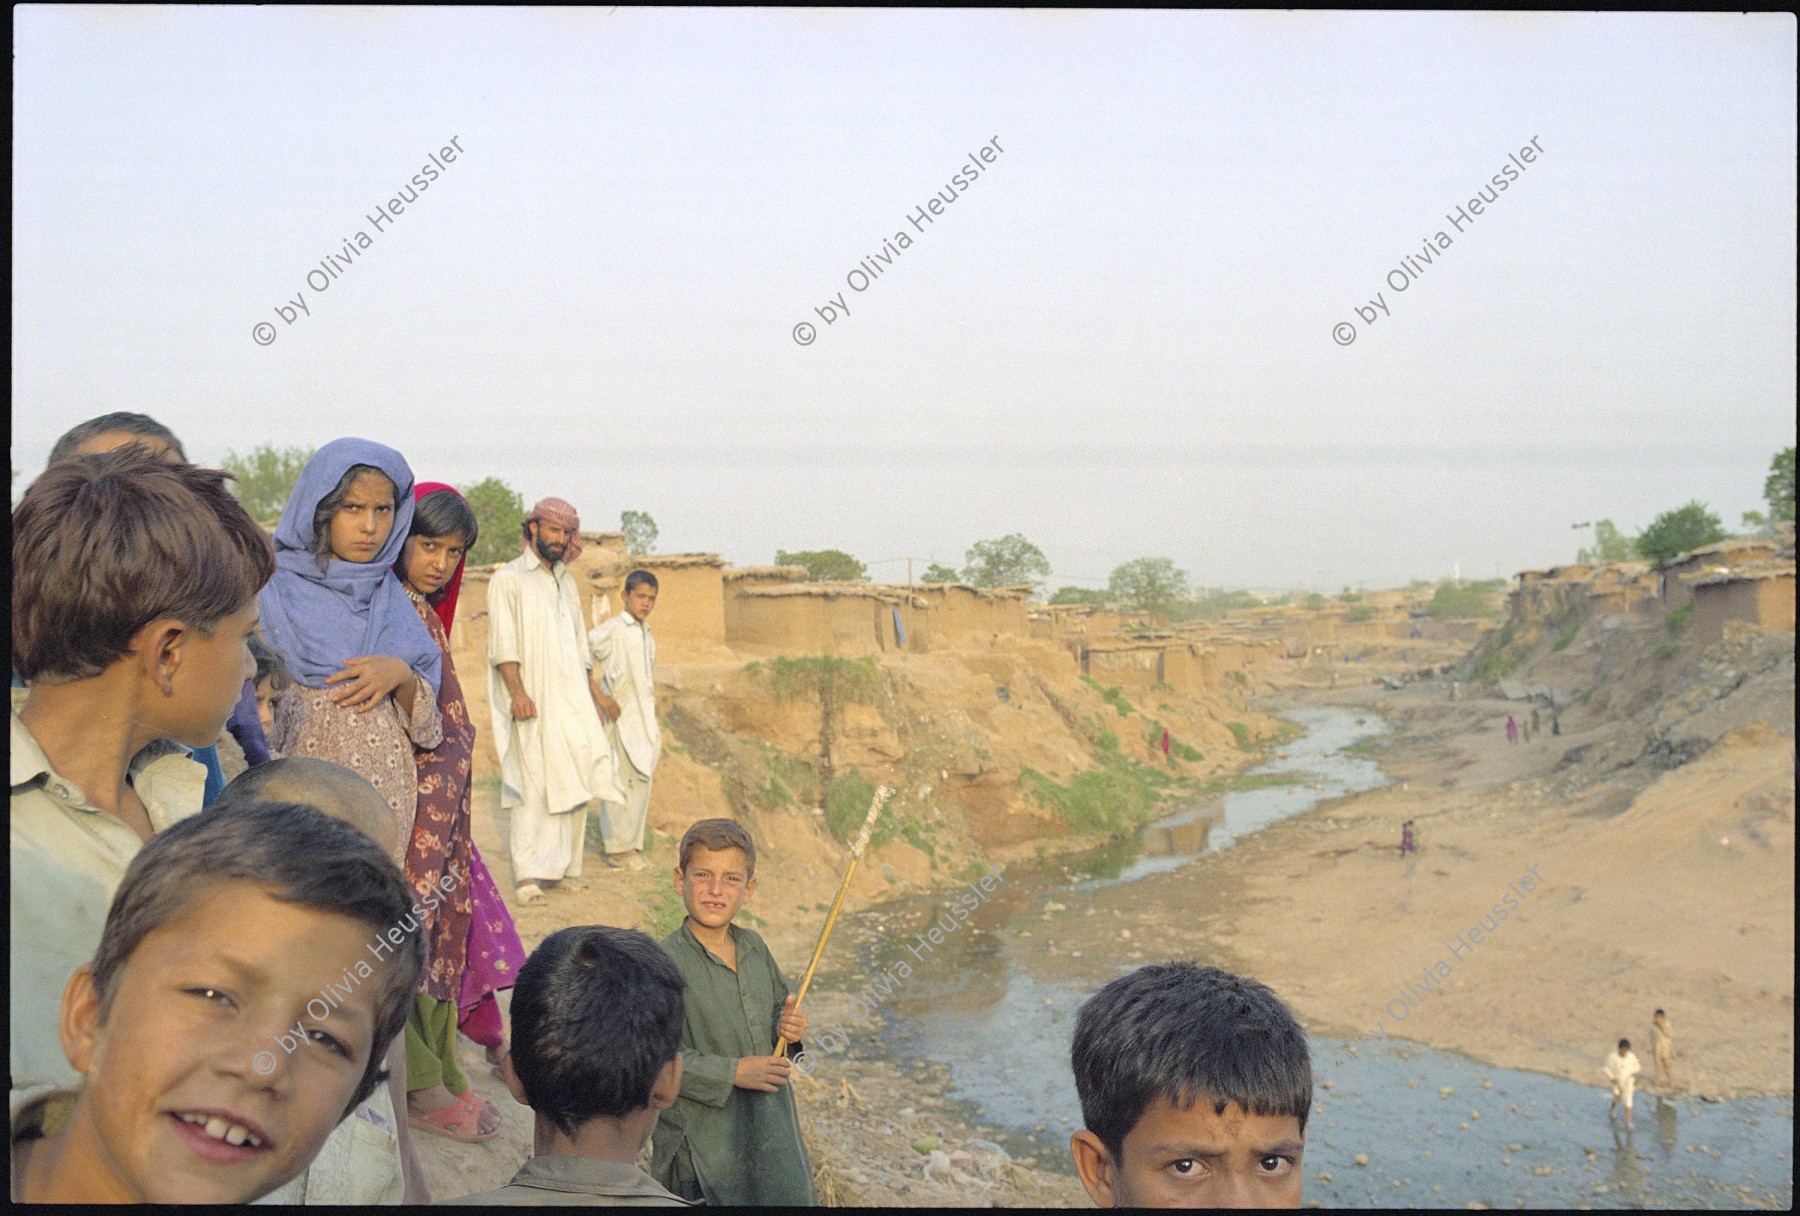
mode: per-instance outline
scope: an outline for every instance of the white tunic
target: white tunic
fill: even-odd
[[[553,833],[557,853],[573,847],[576,858],[531,858],[519,845],[543,833],[543,818],[583,809],[592,799],[620,800],[613,754],[588,688],[589,655],[574,578],[561,561],[548,568],[530,548],[494,573],[488,589],[490,689],[493,735],[501,760],[502,806],[511,810],[515,879],[555,877],[579,859],[581,840],[566,832]],[[514,722],[511,713],[511,695],[497,668],[507,662],[519,663],[522,686],[537,708],[537,718]]]

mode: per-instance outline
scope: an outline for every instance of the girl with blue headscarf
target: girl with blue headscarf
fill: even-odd
[[[418,792],[413,748],[435,749],[443,738],[437,701],[442,654],[391,568],[407,539],[414,508],[412,471],[398,451],[365,439],[343,438],[321,447],[301,473],[275,531],[276,573],[260,594],[261,630],[269,644],[286,662],[295,683],[277,700],[271,746],[278,754],[312,756],[349,767],[370,781],[392,807],[396,818],[395,861],[402,864],[413,830]]]

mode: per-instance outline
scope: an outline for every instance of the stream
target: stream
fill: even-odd
[[[1067,1057],[1076,1011],[1094,987],[1043,965],[1028,968],[1013,944],[1033,934],[1045,913],[1078,909],[1094,891],[1177,869],[1322,801],[1382,786],[1388,780],[1372,760],[1344,750],[1388,728],[1367,711],[1327,707],[1289,711],[1305,732],[1248,774],[1290,774],[1297,783],[1212,795],[1178,807],[1130,837],[1093,851],[1012,865],[964,922],[934,945],[920,937],[957,902],[957,892],[898,901],[847,917],[858,966],[818,977],[822,989],[868,994],[869,1012],[838,1029],[848,1055],[886,1059],[911,1072],[930,1063],[948,1067],[949,1093],[1016,1158],[1035,1157],[1040,1167],[1072,1173],[1066,1140],[1083,1123]],[[1533,1072],[1496,1068],[1399,1039],[1378,1043],[1311,1036],[1316,1090],[1304,1157],[1308,1206],[1462,1206],[1475,1201],[1494,1207],[1788,1207],[1792,1200],[1793,1119],[1791,1099],[1662,1100],[1640,1087],[1633,1132],[1607,1121],[1607,1090]],[[1138,940],[1126,929],[1104,965],[1118,975],[1151,960],[1135,943],[1149,938],[1140,926]]]

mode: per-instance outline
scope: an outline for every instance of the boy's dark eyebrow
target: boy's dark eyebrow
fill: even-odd
[[[1192,1143],[1170,1142],[1151,1146],[1149,1152],[1155,1156],[1173,1156],[1187,1158],[1211,1159],[1224,1156],[1228,1150],[1198,1146]],[[1269,1146],[1253,1150],[1253,1155],[1258,1156],[1289,1154],[1302,1152],[1304,1145],[1302,1140],[1286,1139]]]

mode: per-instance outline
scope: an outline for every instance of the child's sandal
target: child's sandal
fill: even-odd
[[[481,1109],[458,1100],[449,1106],[426,1115],[408,1114],[409,1126],[416,1130],[467,1143],[478,1143],[490,1140],[499,1134],[499,1128],[485,1135],[480,1133],[478,1121]]]
[[[518,886],[515,892],[515,898],[521,906],[536,906],[546,903],[547,899],[541,889],[534,883],[526,883]]]

